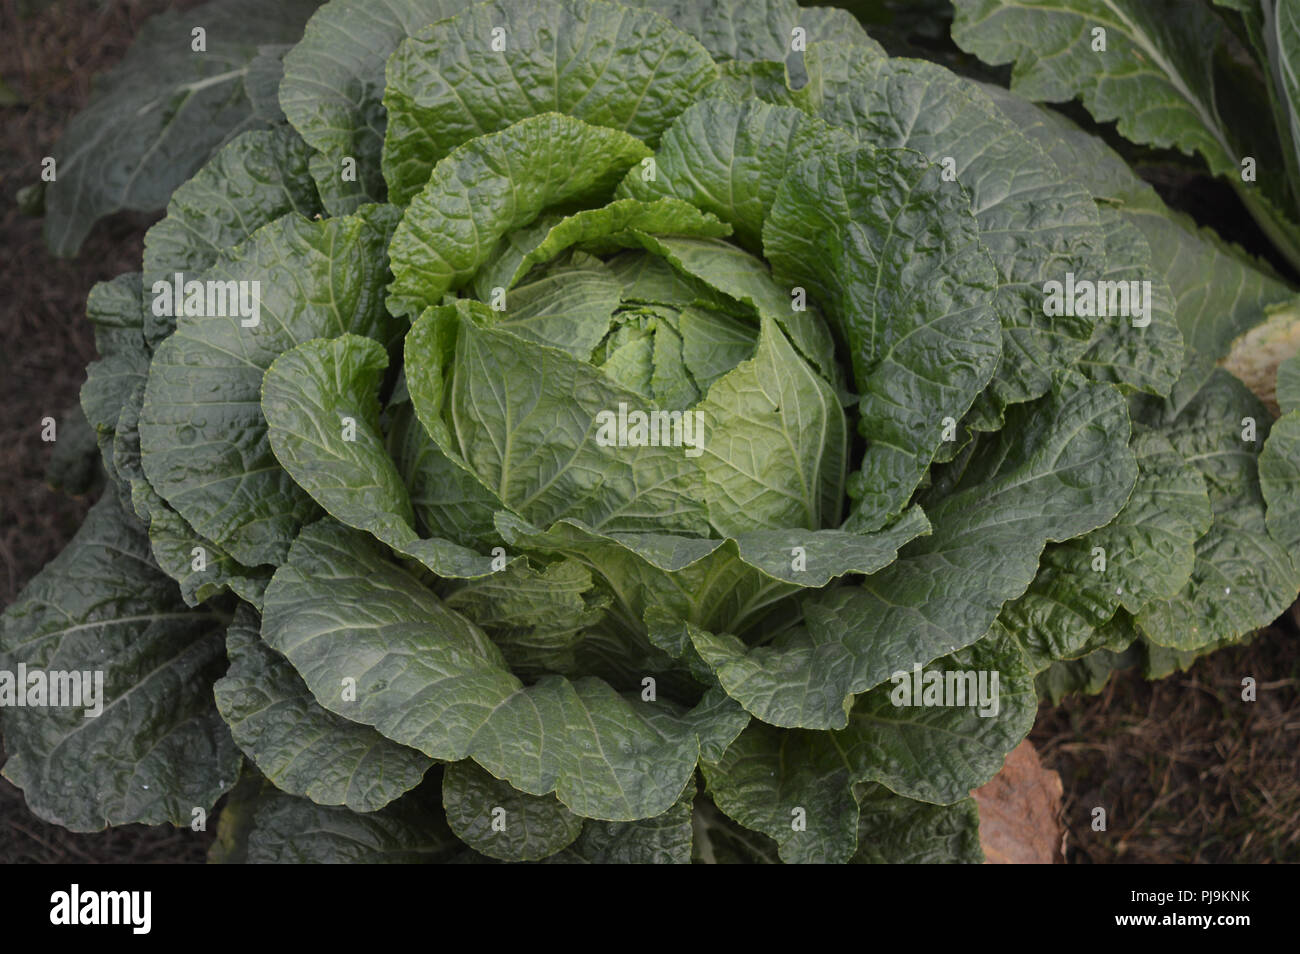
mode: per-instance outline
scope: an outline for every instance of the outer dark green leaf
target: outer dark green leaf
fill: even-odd
[[[142,385],[146,377],[150,358],[143,331],[143,301],[141,289],[141,276],[139,272],[120,275],[108,282],[101,282],[92,287],[86,306],[87,316],[95,327],[96,347],[102,357],[89,365],[80,396],[83,410],[89,422],[100,436],[111,435],[124,405],[137,386]]]
[[[1091,319],[1043,315],[1041,285],[1066,273],[1094,275],[1104,269],[1103,242],[1097,226],[1097,213],[1086,192],[1021,135],[1016,123],[1007,121],[975,84],[930,62],[887,57],[869,47],[834,42],[814,44],[804,58],[806,83],[792,70],[768,63],[747,77],[732,77],[718,86],[718,94],[745,100],[752,96],[796,106],[876,146],[905,147],[920,151],[971,191],[971,207],[981,227],[981,241],[991,254],[999,279],[994,304],[1003,328],[1004,356],[994,383],[997,402],[987,395],[981,414],[997,415],[997,405],[1028,400],[1047,391],[1052,371],[1071,367],[1087,346],[1092,327]]]
[[[1058,705],[1065,697],[1076,694],[1091,695],[1100,692],[1115,672],[1129,668],[1136,664],[1139,654],[1134,651],[1118,651],[1106,649],[1099,649],[1079,658],[1056,661],[1038,675],[1036,685],[1040,694],[1054,705]]]
[[[162,499],[146,479],[141,461],[139,427],[145,387],[141,381],[122,409],[113,438],[113,464],[121,488],[124,506],[128,506],[148,525],[151,550],[159,567],[179,584],[182,597],[188,605],[195,606],[228,589],[254,605],[260,605],[262,591],[270,577],[269,569],[247,567],[235,560],[224,548],[199,534]]]
[[[472,756],[485,768],[527,792],[540,795],[552,790],[572,812],[587,817],[624,822],[658,815],[679,798],[692,773],[699,754],[699,740],[692,722],[671,712],[666,705],[627,700],[600,680],[587,678],[570,682],[558,677],[547,677],[505,700],[474,735]]]
[[[927,864],[982,863],[984,859],[979,837],[979,812],[973,798],[949,806],[929,804],[895,795],[882,785],[860,786],[858,797],[859,816],[858,849],[849,862],[857,864]]]
[[[1096,654],[1096,659],[1080,660],[1100,670],[1104,665],[1115,669],[1141,664],[1143,678],[1154,681],[1166,678],[1174,673],[1187,671],[1202,657],[1230,645],[1248,642],[1252,637],[1218,640],[1193,649],[1183,650],[1159,645],[1144,637],[1121,659],[1110,660],[1103,654]],[[1090,692],[1097,691],[1104,686],[1104,680],[1099,672],[1085,688],[1068,690]]]
[[[1128,163],[1100,137],[1084,130],[1058,111],[1015,94],[1004,87],[990,82],[976,82],[976,86],[1000,112],[1018,128],[1021,134],[1035,142],[1051,159],[1062,175],[1084,186],[1096,200],[1117,200],[1131,197],[1151,188],[1130,168]]]
[[[1237,638],[1272,621],[1293,600],[1300,587],[1300,571],[1293,564],[1287,551],[1268,531],[1257,463],[1260,449],[1269,436],[1270,413],[1235,377],[1218,369],[1184,406],[1167,408],[1161,426],[1176,449],[1199,469],[1205,478],[1214,515],[1213,526],[1196,544],[1196,559],[1189,584],[1176,599],[1150,602],[1137,616],[1138,626],[1153,643],[1180,650],[1194,650],[1221,640]],[[1254,421],[1255,441],[1245,440],[1248,417]]]
[[[1023,11],[1030,19],[1010,27],[1024,37],[1035,32],[1053,47],[1071,40],[1061,54],[1043,60],[1036,54],[1019,58],[1013,81],[1014,90],[1033,99],[1062,100],[1077,92],[1098,122],[1117,120],[1121,134],[1141,144],[1176,147],[1189,154],[1199,151],[1214,174],[1224,175],[1275,246],[1295,266],[1300,259],[1300,233],[1294,215],[1297,162],[1288,135],[1294,124],[1276,42],[1287,15],[1271,16],[1274,4],[1257,4],[1245,18],[1245,36],[1232,37],[1221,16],[1207,4],[1187,5],[1171,1],[1107,3],[1101,16],[1112,36],[1105,57],[1097,56],[1083,34],[1098,11],[1096,0],[1066,0]],[[983,57],[1017,59],[1017,51],[988,42],[987,22],[973,27],[971,39]],[[1244,179],[1246,156],[1259,165],[1258,181]],[[1252,63],[1242,50],[1244,45],[1254,46],[1263,64]],[[1270,11],[1267,27],[1260,21],[1263,12]]]
[[[1088,551],[1066,544],[1048,546],[1044,551],[1037,574],[1024,594],[1006,605],[999,617],[1001,623],[1019,639],[1031,670],[1037,673],[1059,659],[1071,659],[1080,655],[1099,627],[1104,626],[1114,615],[1119,602],[1117,589],[1089,579],[1095,557]]]
[[[1257,53],[1269,66],[1271,75],[1270,96],[1278,128],[1276,133],[1283,139],[1282,148],[1287,157],[1287,171],[1293,191],[1300,183],[1297,174],[1297,162],[1300,158],[1300,74],[1296,73],[1300,65],[1300,9],[1293,0],[1280,0],[1276,3],[1264,2],[1252,3],[1247,10],[1242,11],[1249,35],[1257,48]]]
[[[1132,446],[1138,460],[1139,479],[1127,504],[1114,521],[1091,533],[1045,549],[1037,576],[1023,596],[1006,606],[1000,619],[1020,639],[1035,672],[1056,659],[1074,658],[1089,648],[1097,630],[1109,621],[1120,606],[1134,613],[1152,599],[1171,599],[1184,588],[1193,570],[1196,541],[1210,529],[1212,514],[1201,472],[1178,453],[1160,432],[1145,430],[1135,434]]]
[[[239,316],[181,316],[176,332],[159,346],[152,363],[140,425],[143,471],[161,496],[196,530],[218,543],[246,566],[281,562],[298,527],[318,512],[315,502],[281,468],[270,447],[260,401],[263,372],[277,356],[300,343],[327,334],[352,332],[386,341],[392,337],[394,322],[384,311],[381,286],[386,276],[384,250],[391,214],[383,207],[372,207],[354,216],[311,222],[291,213],[260,229],[251,240],[226,253],[201,279],[261,281],[260,325],[242,328]]]
[[[261,640],[259,616],[247,606],[241,606],[227,630],[226,642],[231,664],[227,674],[214,685],[216,705],[230,728],[235,741],[280,790],[326,805],[344,805],[356,812],[376,811],[418,784],[432,763],[424,755],[389,740],[370,728],[342,718],[321,708],[291,665]]]
[[[685,718],[695,729],[699,737],[701,759],[708,761],[716,761],[750,722],[750,717],[741,707],[728,697],[721,688],[715,685],[707,691]]]
[[[1003,358],[993,385],[999,404],[1022,402],[1046,393],[1053,371],[1071,367],[1087,347],[1093,319],[1044,315],[1041,291],[1046,280],[1063,280],[1066,272],[1097,277],[1105,268],[1105,245],[1089,195],[998,112],[976,85],[935,64],[916,60],[882,57],[860,47],[824,43],[810,50],[806,58],[810,83],[790,96],[797,105],[875,145],[919,150],[969,190],[982,244],[988,251],[999,276],[993,304],[1003,329]]]
[[[1079,179],[1097,197],[1117,206],[1127,221],[1141,230],[1149,246],[1154,274],[1162,276],[1175,296],[1177,321],[1185,339],[1185,373],[1195,387],[1206,378],[1217,360],[1226,356],[1234,339],[1265,320],[1267,307],[1292,298],[1294,293],[1273,275],[1270,268],[1187,217],[1166,207],[1155,191],[1129,168],[1127,162],[1100,139],[1087,133],[1056,112],[1033,105],[997,87],[985,86],[984,90],[1004,113],[1047,151],[1064,174]]]
[[[267,590],[262,635],[273,648],[287,656],[322,706],[441,760],[473,759],[494,775],[529,795],[554,793],[568,809],[585,817],[624,821],[655,816],[676,802],[695,766],[702,744],[718,720],[734,723],[734,713],[719,713],[716,706],[682,714],[667,702],[649,703],[627,699],[597,679],[566,680],[551,675],[525,688],[507,669],[500,653],[481,630],[451,610],[405,571],[384,561],[368,537],[324,521],[305,528]]]
[[[1152,192],[1144,198],[1149,204],[1124,206],[1125,217],[1145,233],[1152,252],[1152,263],[1157,273],[1162,273],[1176,298],[1176,316],[1185,341],[1183,378],[1191,388],[1205,382],[1217,362],[1229,354],[1233,341],[1265,320],[1273,305],[1294,299],[1294,294],[1287,286],[1264,271],[1263,263],[1249,259],[1239,248],[1226,244],[1210,229],[1198,229],[1193,220],[1166,209]]]
[[[1104,549],[1107,570],[1093,579],[1115,589],[1119,604],[1132,614],[1152,598],[1169,598],[1181,590],[1192,569],[1194,543],[1211,528],[1211,510],[1201,475],[1161,434],[1145,431],[1136,434],[1131,446],[1137,458],[1139,479],[1128,502],[1117,518],[1104,527],[1063,545],[1075,551],[1080,568],[1093,556],[1095,546]]]
[[[244,88],[254,116],[257,120],[272,126],[282,126],[285,122],[285,117],[278,100],[278,90],[283,77],[283,56],[294,45],[289,43],[259,45],[257,54],[250,62],[244,78]]]
[[[401,44],[389,62],[384,102],[389,116],[384,148],[384,173],[394,202],[405,203],[424,185],[436,163],[466,141],[544,112],[565,113],[594,125],[616,129],[653,145],[666,127],[715,75],[715,64],[697,41],[659,15],[597,0],[533,0],[526,4],[490,0],[428,27]],[[594,158],[578,143],[570,143],[571,169],[591,166]]]
[[[1293,563],[1300,567],[1300,412],[1292,411],[1275,422],[1258,460],[1258,468],[1261,493],[1267,505],[1266,524],[1270,535],[1291,557]]]
[[[260,607],[263,592],[270,577],[270,567],[249,568],[240,563],[218,545],[200,535],[160,498],[144,480],[132,480],[132,498],[136,511],[147,515],[151,548],[154,559],[167,575],[177,582],[187,605],[196,606],[226,589],[255,606]],[[201,554],[203,563],[196,562]]]
[[[572,846],[550,859],[556,863],[626,864],[689,864],[692,856],[692,818],[696,787],[693,777],[688,783],[680,799],[667,811],[655,817],[631,822],[586,821],[579,836]]]
[[[96,219],[122,209],[150,211],[163,207],[172,193],[232,134],[259,122],[245,93],[244,80],[261,44],[295,42],[319,0],[290,0],[270,6],[255,0],[220,0],[183,12],[168,12],[150,19],[142,28],[122,62],[101,79],[91,104],[68,124],[55,152],[57,180],[46,187],[45,239],[56,255],[74,255]],[[206,52],[192,51],[191,31],[196,24],[206,29]]]
[[[5,708],[5,777],[22,790],[34,814],[75,831],[95,831],[107,826],[132,823],[190,825],[194,807],[210,812],[216,800],[236,782],[241,757],[212,702],[211,685],[225,663],[221,633],[226,622],[215,610],[192,611],[183,604],[173,582],[153,566],[145,533],[110,493],[98,502],[69,546],[28,585],[0,621],[0,658],[10,674],[22,663],[30,670],[102,672],[102,713],[87,719],[85,707]]]
[[[819,42],[831,39],[863,45],[883,52],[848,11],[830,7],[801,7],[792,0],[633,0],[626,5],[659,11],[675,25],[700,41],[714,57],[720,60],[753,61],[778,61],[796,56],[791,49],[795,28],[801,26],[805,43]]]
[[[379,811],[363,814],[346,808],[325,806],[275,791],[265,792],[257,802],[252,825],[247,837],[247,862],[255,864],[377,864],[448,863],[464,846],[452,833],[438,807],[436,792],[426,785]]]
[[[260,227],[292,211],[309,218],[320,212],[320,202],[308,170],[309,148],[289,127],[246,132],[217,152],[191,179],[177,188],[168,203],[166,217],[152,227],[145,237],[143,286],[145,291],[145,333],[153,346],[175,329],[175,318],[155,314],[151,305],[157,296],[156,282],[172,283],[178,271],[187,279],[196,277],[216,263],[219,253],[247,239]]]
[[[533,861],[550,856],[570,845],[582,832],[583,820],[569,812],[553,795],[538,797],[525,794],[514,789],[506,782],[495,778],[470,760],[452,763],[444,770],[442,794],[449,825],[458,838],[482,854],[504,861]]]
[[[834,41],[883,51],[883,47],[869,36],[863,25],[863,20],[852,8],[852,3],[843,9],[832,6],[799,5],[798,22],[805,27],[808,37],[815,42]],[[899,18],[899,12],[895,11],[895,23]],[[926,14],[922,11],[918,16],[923,19]],[[793,58],[787,56],[787,63]],[[936,0],[929,0],[932,5]],[[920,0],[924,4],[928,0]]]
[[[932,664],[926,669],[997,672],[1000,678],[997,714],[982,717],[975,706],[899,707],[892,704],[893,687],[881,686],[858,701],[846,729],[830,733],[779,729],[757,722],[751,724],[718,762],[702,764],[709,791],[719,808],[739,823],[777,840],[784,862],[845,862],[856,852],[860,817],[854,788],[863,781],[876,781],[898,794],[928,802],[952,804],[996,774],[1008,752],[1028,733],[1038,707],[1033,682],[1013,637],[999,629],[994,637]]]
[[[1172,292],[1153,266],[1150,248],[1142,232],[1119,211],[1108,206],[1099,210],[1106,241],[1107,270],[1097,278],[1100,295],[1101,282],[1129,282],[1149,282],[1149,295],[1144,292],[1149,313],[1138,317],[1113,315],[1097,319],[1090,345],[1078,365],[1080,369],[1094,379],[1123,384],[1135,389],[1162,396],[1168,394],[1181,373],[1184,361],[1184,344],[1181,331],[1175,321],[1175,302]],[[1141,328],[1136,322],[1150,322]]]
[[[868,754],[869,777],[897,793],[924,801],[950,805],[993,777],[1002,766],[1005,756],[1028,734],[1037,712],[1037,698],[1032,678],[1015,639],[998,625],[985,640],[924,667],[928,670],[996,673],[999,681],[992,712],[968,699],[966,707],[936,707],[902,708],[896,705],[897,678],[865,695],[853,711],[846,734]]]
[[[167,506],[152,489],[145,478],[141,462],[138,425],[144,398],[145,382],[142,378],[132,390],[121,407],[115,425],[107,435],[105,458],[111,462],[112,472],[124,509],[135,514],[148,525],[151,511]],[[163,570],[171,575],[168,564],[159,563]],[[186,592],[186,587],[182,584],[182,593]]]
[[[326,520],[307,526],[292,546],[288,563],[278,570],[266,594],[262,636],[272,648],[288,657],[322,706],[349,719],[374,727],[393,740],[417,748],[436,759],[457,760],[466,756],[474,733],[491,712],[520,687],[506,668],[503,657],[482,631],[448,608],[409,573],[385,561],[369,538]],[[355,681],[354,694],[346,680]]]
[[[849,345],[858,389],[863,394],[859,429],[868,442],[858,486],[861,529],[876,529],[902,510],[939,448],[945,416],[960,419],[994,372],[1000,351],[1001,330],[989,306],[996,275],[980,242],[967,197],[958,184],[942,182],[939,169],[911,151],[864,149],[812,158],[790,172],[782,184],[764,229],[764,248],[780,280],[810,288]]]

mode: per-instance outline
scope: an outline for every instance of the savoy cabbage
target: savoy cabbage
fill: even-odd
[[[234,861],[979,861],[974,789],[989,780],[1032,726],[1039,693],[1087,676],[1068,667],[1136,653],[1153,668],[1239,639],[1273,619],[1300,591],[1300,371],[1285,365],[1277,385],[1282,421],[1217,363],[1234,337],[1294,294],[1282,279],[1168,209],[1104,142],[1031,101],[920,59],[890,56],[844,11],[747,0],[330,0],[311,17],[297,45],[275,52],[278,106],[224,143],[172,197],[146,240],[141,270],[96,286],[87,305],[101,351],[81,394],[110,482],[79,533],[2,618],[0,669],[103,672],[103,713],[36,705],[5,708],[6,774],[38,815],[79,831],[133,822],[189,824],[226,796],[214,857]],[[964,1],[957,37],[983,43]]]

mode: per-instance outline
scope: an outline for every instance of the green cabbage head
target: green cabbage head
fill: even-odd
[[[79,830],[135,821],[187,824],[229,790],[216,855],[227,860],[980,861],[973,790],[990,779],[1033,724],[1037,675],[1057,662],[1150,641],[1188,652],[1260,626],[1296,592],[1297,572],[1282,545],[1262,531],[1203,633],[1187,624],[1233,527],[1265,527],[1252,452],[1223,466],[1209,490],[1198,461],[1235,435],[1253,398],[1223,372],[1207,372],[1166,401],[1186,363],[1173,295],[1141,229],[1056,159],[1046,136],[1083,135],[1024,120],[1031,106],[924,61],[890,57],[843,11],[780,2],[331,0],[284,57],[278,99],[287,122],[237,136],[179,190],[146,241],[142,270],[96,287],[89,305],[102,350],[82,395],[113,482],[79,536],[6,617],[5,659],[105,670],[105,714],[26,709],[6,713],[7,768],[36,812]],[[1045,308],[1045,284],[1077,279],[1148,282],[1143,323]]]

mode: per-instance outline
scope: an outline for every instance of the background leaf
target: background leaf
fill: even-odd
[[[300,38],[304,24],[320,0],[286,0],[269,8],[256,0],[217,0],[184,12],[169,11],[152,18],[143,25],[122,62],[102,77],[91,103],[67,125],[54,154],[57,178],[45,188],[45,241],[61,257],[75,254],[94,223],[103,216],[123,209],[150,211],[163,207],[174,189],[189,178],[219,145],[241,130],[261,123],[246,95],[244,81],[261,44],[290,43]],[[196,25],[206,29],[206,52],[193,51],[191,31]]]
[[[190,610],[181,600],[174,583],[153,564],[143,530],[109,493],[95,505],[70,545],[33,580],[0,620],[0,652],[4,670],[14,674],[21,663],[30,670],[102,673],[102,712],[87,718],[86,707],[5,707],[6,778],[23,790],[29,807],[37,816],[78,832],[131,823],[190,825],[194,807],[210,812],[217,799],[236,783],[241,757],[212,702],[211,684],[225,664],[222,635],[227,619],[216,609]]]

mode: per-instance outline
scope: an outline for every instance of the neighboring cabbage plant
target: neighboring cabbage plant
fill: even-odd
[[[192,824],[226,794],[214,856],[227,861],[979,861],[978,816],[971,797],[1031,728],[1041,680],[1071,678],[1060,666],[1104,652],[1194,653],[1239,638],[1272,620],[1297,594],[1297,434],[1265,446],[1271,416],[1243,385],[1184,344],[1200,320],[1182,286],[1185,255],[1237,282],[1232,307],[1259,311],[1289,293],[1236,254],[1189,231],[1103,145],[1050,113],[921,60],[891,58],[842,10],[738,2],[332,0],[285,55],[279,101],[288,122],[237,136],[180,189],[146,239],[142,270],[96,286],[88,305],[102,351],[81,394],[111,482],[78,535],[3,617],[3,666],[104,671],[104,712],[94,720],[69,707],[5,711],[6,772],[38,815],[79,831],[132,822]],[[1148,284],[1132,315],[1098,317],[1044,303],[1067,280]],[[959,683],[994,692],[944,706],[909,688]]]

